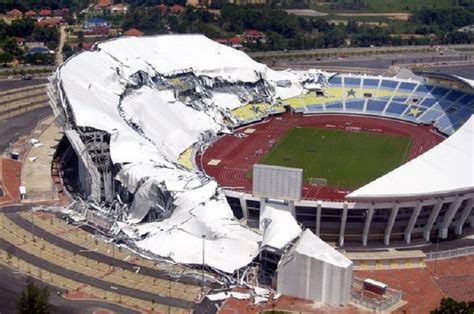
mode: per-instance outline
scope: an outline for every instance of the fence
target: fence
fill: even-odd
[[[351,297],[352,302],[377,312],[382,312],[401,301],[402,299],[402,292],[391,288],[387,288],[383,299],[376,299],[368,297],[356,291],[363,291],[363,280],[354,276],[352,284]]]
[[[425,260],[446,259],[456,257],[466,256],[469,255],[474,254],[474,246],[469,246],[471,247],[466,247],[447,250],[446,251],[442,251],[432,252],[426,253],[426,257]]]

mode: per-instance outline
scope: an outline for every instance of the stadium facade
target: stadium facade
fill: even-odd
[[[351,75],[338,75],[317,71],[274,71],[254,61],[242,52],[218,44],[200,35],[181,35],[118,39],[96,44],[92,50],[74,56],[58,68],[51,80],[49,93],[53,109],[70,145],[61,162],[74,166],[76,196],[81,199],[81,213],[105,227],[143,253],[187,264],[202,264],[226,273],[233,273],[251,264],[262,252],[284,257],[304,235],[296,222],[289,232],[280,211],[291,213],[290,217],[325,240],[337,240],[340,246],[352,240],[366,245],[370,242],[388,245],[392,240],[403,240],[410,244],[417,237],[428,241],[436,237],[445,238],[452,234],[461,234],[466,227],[473,227],[474,175],[473,164],[474,122],[473,117],[474,95],[470,86],[458,82],[449,87],[425,78],[405,79]],[[186,167],[178,161],[188,153],[192,164],[197,153],[238,126],[256,122],[267,116],[285,112],[282,102],[313,92],[331,92],[331,88],[339,90],[341,97],[316,104],[290,105],[295,115],[367,115],[414,124],[431,124],[448,138],[437,146],[382,177],[346,195],[344,200],[321,199],[278,201],[223,187],[195,166]],[[257,222],[261,231],[251,230],[234,218]],[[266,207],[268,223],[262,227],[260,214]],[[263,250],[262,240],[270,246],[273,250]],[[350,268],[349,261],[340,264]]]

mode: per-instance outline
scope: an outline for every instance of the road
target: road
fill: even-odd
[[[19,88],[36,85],[47,83],[48,83],[48,79],[43,77],[41,78],[34,78],[31,80],[11,79],[13,80],[0,80],[0,91],[6,91],[10,89],[14,89]]]
[[[36,127],[38,121],[52,114],[52,109],[48,106],[30,111],[18,116],[13,117],[7,120],[0,121],[0,154],[8,148],[10,143],[13,143],[17,141],[19,137],[24,136],[30,134],[32,130]]]
[[[93,260],[110,265],[111,264],[118,267],[132,271],[136,265],[128,262],[112,258],[93,251],[83,251],[84,248],[50,233],[39,227],[33,224],[29,221],[16,213],[8,213],[7,216],[16,224],[22,228],[31,232],[37,236],[64,249]],[[149,268],[144,266],[140,266],[140,273],[143,275],[164,280],[169,280],[169,274],[161,270]],[[179,278],[179,282],[192,285],[201,286],[201,280],[194,277],[189,277],[183,276]],[[220,287],[213,283],[207,281],[203,284],[208,287],[215,288]]]
[[[103,290],[116,293],[116,289],[112,289],[111,283],[106,281],[64,268],[40,258],[27,252],[20,248],[15,246],[8,242],[0,238],[0,248],[5,251],[9,252],[13,256],[17,257],[22,260],[34,265],[48,272],[54,273],[60,276],[71,279],[78,282],[84,283]],[[172,297],[166,297],[156,294],[139,290],[116,284],[113,284],[114,288],[118,288],[121,294],[143,300],[151,301],[152,300],[160,304],[186,309],[191,309],[195,304],[192,302],[174,298]]]
[[[112,313],[140,313],[130,309],[106,302],[92,301],[74,301],[65,299],[61,296],[59,296],[54,292],[60,291],[62,295],[65,291],[39,281],[40,280],[33,279],[38,286],[44,286],[48,288],[50,292],[49,302],[51,306],[51,313],[89,314],[96,313],[101,310],[109,311]],[[16,301],[19,297],[21,293],[26,286],[28,275],[16,271],[12,268],[0,265],[0,282],[2,283],[0,286],[0,308],[1,313],[17,313],[16,308]]]

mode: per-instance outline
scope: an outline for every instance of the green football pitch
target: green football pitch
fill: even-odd
[[[294,128],[281,138],[277,144],[269,151],[259,163],[262,164],[304,168],[304,179],[307,184],[313,178],[327,179],[327,185],[331,187],[353,189],[360,187],[396,168],[405,162],[412,145],[411,137],[361,132],[312,128]]]

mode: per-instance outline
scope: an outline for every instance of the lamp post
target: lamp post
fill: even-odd
[[[204,276],[205,258],[205,243],[206,235],[202,235],[202,276],[201,280],[202,290],[202,294],[204,297]]]

